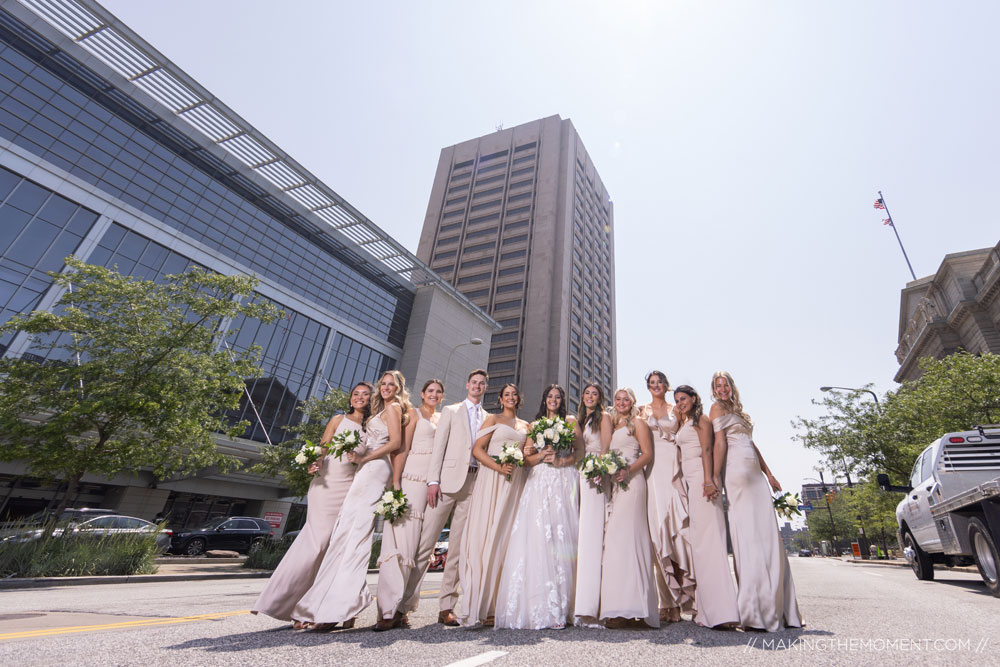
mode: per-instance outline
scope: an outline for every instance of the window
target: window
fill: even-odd
[[[474,161],[470,159],[454,165],[453,170],[457,170],[472,165]]]
[[[467,233],[465,237],[467,241],[468,240],[476,239],[494,235],[498,230],[498,228],[494,226],[489,228]]]
[[[511,328],[515,328],[519,327],[520,322],[520,318],[516,317],[512,318],[498,320],[498,324],[504,329]]]
[[[512,216],[524,213],[530,212],[530,205],[526,206],[519,207],[512,209],[508,209],[506,213],[508,216]]]
[[[454,194],[460,192],[465,192],[468,188],[468,184],[461,185],[452,187],[448,190],[448,194]]]
[[[501,181],[502,181],[507,177],[503,174],[493,176],[483,179],[477,179],[475,186],[477,188],[481,186]]]
[[[508,155],[509,151],[508,149],[504,149],[504,150],[489,154],[480,158],[480,163],[488,161],[501,157]]]
[[[486,257],[478,259],[472,260],[462,262],[461,267],[463,269],[479,266],[481,266],[493,263],[494,259],[493,257]]]
[[[481,167],[477,170],[477,174],[481,174],[490,172],[506,168],[507,164],[504,162],[493,165]]]
[[[469,225],[471,226],[500,219],[500,213],[495,213],[487,215],[469,219]]]
[[[513,165],[517,165],[522,164],[529,162],[533,162],[535,158],[534,154],[527,156],[517,158],[513,161]]]
[[[473,199],[477,199],[483,197],[496,194],[502,193],[505,188],[501,186],[481,191],[474,192]]]
[[[475,212],[498,206],[501,202],[500,198],[492,201],[479,204],[471,206],[470,212]]]
[[[494,307],[495,311],[510,309],[515,308],[519,308],[522,303],[522,299],[516,299],[508,301],[502,302],[497,302]]]
[[[524,249],[506,252],[501,255],[501,261],[517,258],[521,258],[526,256],[526,250]]]
[[[457,250],[453,249],[447,251],[436,253],[434,256],[434,261],[445,259],[456,256]]]
[[[438,247],[452,244],[457,243],[459,237],[455,236],[456,237],[451,237],[444,239],[438,239]]]
[[[537,142],[533,141],[533,142],[525,144],[520,145],[515,147],[515,153],[521,152],[536,147]]]
[[[472,291],[462,292],[467,298],[472,299],[480,298],[489,294],[489,289],[489,288]]]
[[[476,275],[467,276],[459,278],[458,283],[459,285],[477,282],[489,279],[492,274],[488,273],[474,274]]]
[[[510,245],[525,241],[528,239],[526,234],[516,236],[503,239],[503,245]]]
[[[455,182],[471,177],[471,170],[461,173],[453,173],[450,179],[450,182]]]
[[[515,361],[511,360],[506,361],[496,362],[489,363],[487,369],[490,374],[496,371],[509,370],[513,370],[515,366]]]
[[[535,170],[533,166],[522,168],[511,172],[511,179],[531,173]]]
[[[495,334],[492,337],[492,343],[494,344],[504,342],[514,341],[518,339],[519,335],[519,331],[514,331],[505,333]]]
[[[433,270],[440,274],[444,274],[452,272],[454,268],[454,264],[450,264],[448,265],[439,267],[435,267]]]
[[[497,287],[496,292],[497,294],[509,292],[516,291],[523,289],[523,282],[516,282],[507,284]]]
[[[462,196],[447,200],[445,204],[446,207],[465,202],[469,199],[467,195]]]
[[[523,274],[525,268],[522,264],[522,266],[507,268],[500,270],[498,274],[499,277],[503,277],[515,275],[519,275]]]
[[[516,354],[517,350],[517,345],[507,346],[496,347],[492,347],[489,354],[490,358]]]
[[[496,245],[495,241],[487,243],[464,247],[464,252],[469,253],[493,249]]]
[[[533,192],[527,192],[519,194],[508,197],[508,204],[518,201],[529,199],[533,196]]]
[[[443,233],[455,230],[462,227],[462,222],[458,222],[456,223],[449,223],[451,224],[441,226],[439,232]]]
[[[443,214],[442,218],[445,219],[451,218],[464,215],[464,208],[458,209],[446,212]]]

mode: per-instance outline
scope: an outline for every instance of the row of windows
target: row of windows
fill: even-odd
[[[354,254],[325,235],[314,234],[313,224],[205,151],[167,123],[157,123],[155,115],[54,48],[35,47],[40,39],[8,14],[0,12],[0,32],[5,43],[18,45],[0,47],[0,135],[123,201],[177,229],[211,249],[239,261],[292,290],[396,344],[402,344],[413,296],[409,291],[360,262]]]

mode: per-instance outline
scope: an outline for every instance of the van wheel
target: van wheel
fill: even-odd
[[[920,580],[930,581],[934,579],[934,573],[933,564],[928,554],[921,549],[913,537],[911,532],[908,529],[904,535],[904,552],[911,552],[906,554],[915,575]]]
[[[977,517],[972,517],[969,523],[969,536],[976,564],[981,576],[989,591],[995,596],[1000,597],[1000,578],[998,578],[998,565],[1000,558],[996,544],[982,520]]]

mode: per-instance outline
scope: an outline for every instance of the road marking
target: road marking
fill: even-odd
[[[506,655],[506,651],[490,651],[449,664],[444,667],[475,667],[486,664]]]
[[[239,615],[249,614],[250,610],[237,611],[206,614],[192,616],[122,622],[120,623],[56,628],[0,634],[0,640],[50,636],[102,630],[163,625],[219,619]]]

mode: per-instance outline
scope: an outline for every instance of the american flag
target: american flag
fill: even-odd
[[[892,226],[893,224],[891,220],[891,218],[886,218],[881,221],[883,221],[883,225],[888,225]]]
[[[875,209],[880,209],[884,210],[885,206],[882,199],[880,198],[879,198],[875,200],[873,207]]]

